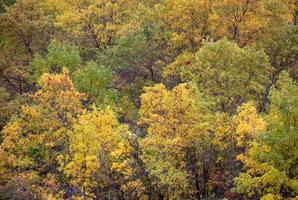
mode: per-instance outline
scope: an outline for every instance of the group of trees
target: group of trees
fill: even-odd
[[[298,198],[298,5],[298,1],[294,0],[63,0],[0,0],[0,199],[105,199],[155,199],[253,199],[272,200]]]

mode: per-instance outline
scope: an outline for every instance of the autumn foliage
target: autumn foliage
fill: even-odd
[[[108,200],[162,200],[229,199],[294,200],[298,197],[298,1],[293,0],[90,0],[0,0],[0,199],[7,200],[89,200],[93,199]]]

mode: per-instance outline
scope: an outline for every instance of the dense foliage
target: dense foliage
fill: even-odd
[[[271,200],[298,199],[298,0],[87,0],[0,0],[0,200],[35,200],[84,199],[121,200],[236,199],[254,199]]]

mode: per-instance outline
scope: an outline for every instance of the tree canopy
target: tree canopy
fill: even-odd
[[[0,199],[7,200],[117,200],[190,200],[231,199],[293,200],[298,199],[298,0],[64,0],[0,0]]]

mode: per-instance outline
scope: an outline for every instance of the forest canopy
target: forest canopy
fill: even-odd
[[[258,200],[298,199],[298,0],[0,0],[0,200],[154,200],[208,200],[215,199]]]

